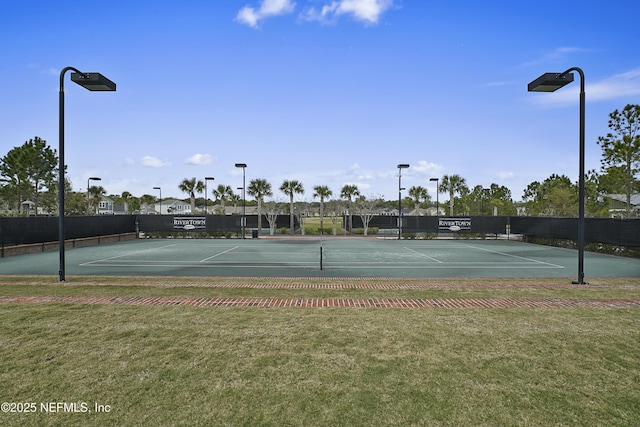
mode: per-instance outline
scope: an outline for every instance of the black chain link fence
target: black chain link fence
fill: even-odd
[[[73,239],[141,232],[147,233],[160,232],[205,232],[213,235],[227,232],[240,234],[242,230],[242,215],[179,216],[169,215],[113,215],[109,216],[65,216],[65,239]],[[510,234],[552,239],[577,240],[577,218],[534,217],[509,216],[459,217],[402,216],[402,232],[431,234],[454,233],[484,235]],[[0,247],[58,241],[58,217],[0,217]],[[585,218],[585,242],[635,247],[640,246],[640,219]],[[397,233],[399,217],[391,215],[373,216],[368,227]],[[257,215],[247,215],[245,230],[247,234],[257,227]],[[287,228],[289,224],[289,215],[279,215],[276,228]],[[364,227],[360,216],[353,215],[353,230]],[[263,230],[269,227],[267,219],[262,217]],[[463,224],[459,229],[451,229],[449,224]],[[349,223],[345,217],[342,224]],[[299,227],[297,220],[295,227]]]

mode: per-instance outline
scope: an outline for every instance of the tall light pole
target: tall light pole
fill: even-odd
[[[70,80],[91,91],[116,91],[116,84],[99,73],[94,72],[84,73],[72,67],[66,67],[60,71],[59,88],[59,159],[58,194],[59,216],[58,220],[59,236],[59,281],[65,281],[65,205],[65,174],[64,151],[64,76],[68,70],[72,72]]]
[[[245,237],[246,217],[246,202],[245,193],[246,195],[245,174],[247,164],[243,163],[237,163],[236,162],[235,167],[240,168],[242,168],[243,172],[242,198],[243,199],[242,216],[242,239],[246,238]]]
[[[574,78],[572,71],[576,72],[580,75],[579,122],[579,206],[578,229],[578,276],[577,281],[573,284],[585,284],[584,279],[584,255],[585,207],[585,81],[584,72],[579,67],[573,67],[561,73],[546,73],[528,84],[528,91],[537,92],[552,92],[572,82]]]
[[[398,202],[398,240],[402,239],[401,238],[402,230],[402,213],[401,192],[403,189],[401,186],[401,173],[402,169],[408,168],[411,166],[408,164],[398,164],[397,166],[399,171],[398,176],[398,187],[399,191]]]
[[[436,184],[436,216],[439,216],[439,178],[430,178],[429,181],[434,182],[435,180]]]
[[[101,178],[99,177],[89,177],[87,181],[87,198],[88,208],[90,208],[90,195],[89,191],[90,187],[90,181],[93,180],[97,181],[101,181]]]
[[[161,187],[157,186],[152,188],[158,190],[159,190],[159,213],[161,216],[162,212],[162,196]]]
[[[207,212],[208,202],[207,204],[208,197],[207,182],[210,180],[214,181],[214,177],[205,177],[205,214],[209,213]]]

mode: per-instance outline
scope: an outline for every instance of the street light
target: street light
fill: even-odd
[[[243,199],[242,220],[242,239],[246,238],[245,237],[246,217],[246,203],[245,194],[246,190],[245,179],[245,173],[247,165],[248,164],[242,163],[237,163],[236,162],[235,167],[240,168],[242,168],[243,172],[242,198]]]
[[[90,208],[90,196],[89,192],[90,186],[90,181],[93,180],[97,181],[101,181],[101,178],[99,177],[89,177],[87,181],[87,198],[88,208]]]
[[[161,187],[157,186],[158,187],[153,187],[153,189],[159,190],[159,213],[161,216],[162,212],[162,196]]]
[[[429,178],[431,179],[428,181],[434,182],[435,180],[436,184],[436,216],[439,216],[439,178]]]
[[[214,177],[205,177],[205,214],[207,214],[207,201],[208,195],[207,184],[208,180],[214,180]]]
[[[580,77],[579,117],[579,206],[578,229],[578,280],[573,284],[585,284],[584,279],[584,241],[585,221],[584,217],[585,211],[585,118],[585,81],[584,72],[579,67],[573,67],[561,73],[546,73],[528,84],[528,91],[533,92],[552,92],[574,81],[573,71],[578,73]]]
[[[401,238],[402,230],[402,217],[401,219],[402,211],[401,196],[401,192],[403,189],[401,186],[401,170],[405,168],[409,168],[411,166],[408,164],[398,164],[397,166],[399,171],[398,178],[399,179],[398,184],[399,191],[398,204],[398,240],[402,239]]]
[[[59,169],[58,184],[59,216],[58,220],[59,236],[59,281],[65,281],[65,223],[64,219],[65,213],[64,205],[65,201],[64,197],[65,183],[64,144],[64,76],[68,70],[72,72],[70,80],[91,91],[116,91],[116,84],[99,73],[94,72],[88,73],[84,73],[72,67],[66,67],[60,71],[59,98]]]

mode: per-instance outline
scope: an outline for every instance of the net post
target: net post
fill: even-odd
[[[323,268],[323,247],[324,249],[323,240],[323,231],[321,226],[320,231],[320,269],[322,272]]]

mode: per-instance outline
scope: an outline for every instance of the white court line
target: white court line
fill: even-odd
[[[83,266],[85,266],[90,265],[94,263],[98,263],[102,262],[132,255],[131,253],[124,253],[126,254],[110,257],[104,258],[80,264],[78,265]],[[169,247],[177,245],[175,244],[171,244],[163,246],[156,248],[145,249],[139,251],[135,251],[132,253],[137,254],[143,252],[148,252],[160,249],[168,248]]]
[[[504,269],[517,269],[521,270],[526,269],[546,269],[565,268],[560,266],[546,265],[507,265],[503,264],[491,265],[471,265],[467,264],[455,265],[446,264],[416,265],[404,265],[400,264],[388,265],[350,265],[346,266],[330,263],[323,268],[328,269],[341,269],[345,268],[352,269],[387,269],[391,270],[402,269],[421,269],[425,270],[438,269],[454,269],[458,270],[473,269],[489,269],[493,270]]]
[[[432,264],[406,265],[397,264],[389,265],[376,265],[372,264],[364,265],[354,265],[350,264],[346,265],[331,263],[323,268],[332,270],[353,269],[370,269],[395,270],[399,268],[406,269],[428,270],[433,269],[449,269],[451,268],[462,269],[544,269],[565,268],[560,266],[548,265],[520,265],[467,265]],[[115,267],[119,268],[132,267],[136,268],[149,267],[160,268],[164,267],[205,268],[215,268],[213,269],[228,268],[258,269],[269,268],[283,268],[300,269],[317,268],[317,263],[302,262],[281,264],[275,263],[253,264],[249,264],[241,262],[232,262],[221,264],[202,264],[198,263],[190,264],[169,264],[165,263],[157,264],[142,263],[138,264],[118,264],[114,263],[96,264],[85,264],[82,266],[91,267]]]
[[[404,247],[404,249],[406,249],[410,251],[428,259],[434,261],[438,263],[442,263],[443,262],[439,260],[421,253],[417,251],[407,247]]]
[[[197,262],[190,263],[177,261],[171,262],[162,262],[158,261],[157,263],[136,261],[131,261],[130,263],[124,264],[113,263],[95,264],[87,264],[81,265],[87,267],[111,267],[124,268],[128,267],[137,268],[147,267],[160,268],[212,268],[216,269],[223,268],[283,268],[317,268],[317,263],[313,262],[300,262],[281,264],[283,263],[268,263],[262,264],[258,263],[250,264],[243,262],[231,262],[204,264]]]
[[[499,261],[483,262],[440,262],[433,264],[415,261],[399,262],[387,262],[383,261],[373,262],[359,262],[337,261],[330,262],[326,267],[330,269],[368,269],[422,269],[426,270],[434,269],[555,269],[564,267],[542,262],[533,263],[525,259],[524,261],[504,263]],[[303,268],[316,267],[317,263],[313,261],[276,262],[272,261],[257,262],[233,261],[212,262],[207,264],[197,261],[153,261],[131,260],[120,260],[116,262],[94,263],[81,264],[82,266],[93,267],[114,267],[125,268],[129,267],[138,268],[142,267],[189,268],[195,267],[204,268],[281,268],[285,267],[296,268]]]
[[[533,259],[505,253],[488,249],[483,248],[474,246],[472,245],[466,245],[466,246],[471,248],[493,253],[524,260],[535,263],[548,265],[552,266],[556,268],[564,268],[564,267],[554,264],[538,260]]]
[[[227,250],[214,255],[204,259],[199,262],[202,262],[200,263],[205,262],[216,257],[232,251],[238,248],[240,246],[236,246]]]

